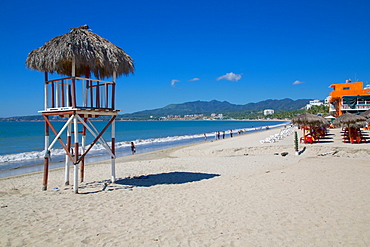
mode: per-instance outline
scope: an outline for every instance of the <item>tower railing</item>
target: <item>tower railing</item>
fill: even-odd
[[[49,80],[45,81],[45,96],[44,105],[45,111],[57,111],[71,109],[103,110],[115,110],[115,83],[113,82],[81,77],[69,77],[53,80]]]

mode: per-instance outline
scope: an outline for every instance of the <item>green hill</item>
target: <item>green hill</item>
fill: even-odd
[[[202,101],[187,102],[180,104],[171,104],[161,108],[150,110],[141,111],[129,114],[123,114],[119,115],[119,118],[126,119],[149,119],[151,116],[157,118],[172,115],[181,115],[202,114],[206,116],[213,113],[227,115],[231,116],[237,114],[245,115],[246,114],[255,113],[267,109],[272,109],[278,112],[298,110],[304,107],[312,99],[302,99],[294,100],[286,98],[287,99],[276,100],[270,99],[254,103],[250,103],[243,105],[232,104],[226,101],[221,102],[216,100],[208,101],[210,102]],[[0,121],[38,121],[43,120],[42,115],[35,115],[31,116],[25,116],[6,118],[0,118]],[[58,119],[57,115],[54,119]]]
[[[170,115],[179,115],[200,114],[209,115],[213,113],[217,114],[221,113],[225,115],[235,113],[249,113],[254,112],[261,111],[265,109],[272,109],[277,112],[284,111],[291,111],[300,109],[304,107],[308,104],[311,99],[304,99],[294,100],[286,98],[281,100],[274,100],[270,99],[263,101],[255,103],[249,103],[244,105],[240,105],[232,104],[226,101],[221,102],[216,100],[213,100],[209,102],[204,101],[200,101],[188,102],[180,104],[173,104],[157,109],[141,111],[129,114],[119,115],[124,118],[148,118],[151,116],[156,117],[154,118]]]

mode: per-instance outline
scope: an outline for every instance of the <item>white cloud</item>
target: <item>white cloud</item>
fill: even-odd
[[[221,76],[216,79],[217,81],[225,79],[225,80],[232,81],[236,82],[237,81],[241,79],[242,78],[242,74],[236,74],[232,72],[228,73],[224,74],[226,75]]]
[[[171,86],[175,86],[176,83],[181,81],[179,80],[174,79],[172,80],[171,81]]]
[[[187,81],[197,81],[201,79],[198,78],[194,78],[189,80]]]
[[[306,82],[296,80],[296,81],[293,82],[292,85],[296,85],[305,83]]]

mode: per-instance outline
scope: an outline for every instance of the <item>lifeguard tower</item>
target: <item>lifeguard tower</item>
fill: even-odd
[[[45,119],[45,145],[43,190],[47,190],[48,173],[51,151],[56,142],[60,142],[66,154],[65,169],[65,184],[69,185],[69,169],[72,163],[74,168],[73,183],[73,191],[78,194],[78,172],[80,164],[80,181],[84,180],[84,171],[85,157],[94,145],[99,142],[111,156],[111,181],[115,183],[115,120],[119,112],[115,107],[115,98],[116,78],[122,75],[127,75],[134,72],[133,59],[120,48],[107,40],[91,32],[89,26],[85,25],[77,28],[72,28],[69,33],[59,36],[47,42],[41,47],[29,53],[26,62],[28,68],[40,71],[45,73],[44,92],[44,110],[40,111]],[[104,128],[99,131],[90,119],[104,117],[109,119]],[[55,116],[61,117],[65,122],[61,130],[56,130],[50,118]],[[111,145],[103,138],[103,134],[110,126],[111,130]],[[67,76],[59,79],[49,80],[49,72]],[[90,144],[86,145],[86,136],[89,132],[94,139]],[[50,141],[50,130],[55,134],[55,138]],[[111,81],[101,79],[105,78],[111,78]]]

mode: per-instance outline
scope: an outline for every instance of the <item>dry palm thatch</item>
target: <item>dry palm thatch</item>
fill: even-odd
[[[321,122],[320,127],[329,127],[330,125],[329,121],[325,118],[321,116],[319,116],[319,118]]]
[[[292,123],[298,126],[299,127],[307,126],[314,127],[318,127],[325,126],[327,125],[327,121],[324,119],[316,115],[309,113],[306,112],[306,113],[301,114],[293,118],[292,119]]]
[[[366,118],[362,116],[356,115],[350,113],[346,113],[336,118],[333,122],[333,123],[335,126],[356,127],[362,126],[365,124]]]
[[[86,75],[87,71],[92,71],[97,79],[111,77],[115,70],[117,77],[124,74],[127,75],[134,72],[134,66],[132,58],[120,48],[100,36],[89,31],[89,27],[85,25],[77,28],[72,28],[70,32],[54,38],[46,43],[41,47],[30,52],[27,57],[26,64],[28,68],[44,72],[56,73],[65,75],[72,76],[72,60],[75,59],[76,71],[76,76]]]
[[[370,118],[370,109],[360,114],[360,116],[362,116],[368,119]]]

